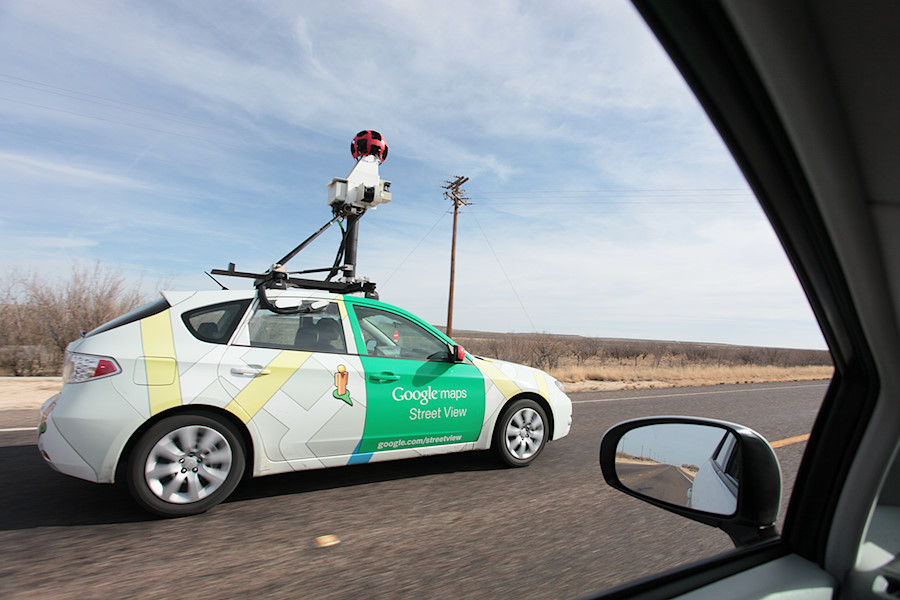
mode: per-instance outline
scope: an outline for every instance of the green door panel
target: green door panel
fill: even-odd
[[[358,452],[362,453],[384,450],[476,441],[479,437],[484,419],[485,397],[483,375],[472,364],[361,356],[366,382],[367,409],[363,438]]]

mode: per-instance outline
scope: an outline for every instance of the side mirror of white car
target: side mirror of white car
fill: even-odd
[[[466,350],[460,345],[454,344],[449,345],[451,361],[456,362],[464,362],[466,357]]]
[[[707,419],[687,417],[652,417],[623,422],[606,431],[601,442],[600,463],[605,480],[613,487],[662,508],[725,531],[738,546],[769,539],[777,534],[775,527],[781,496],[781,470],[773,450],[766,440],[756,432],[740,425]]]

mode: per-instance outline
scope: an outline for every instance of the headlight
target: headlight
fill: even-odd
[[[554,379],[554,382],[558,389],[564,393],[566,392],[565,387],[563,383],[559,381]]]
[[[94,379],[111,376],[120,373],[121,369],[115,360],[109,357],[66,352],[63,370],[63,383],[78,383]]]

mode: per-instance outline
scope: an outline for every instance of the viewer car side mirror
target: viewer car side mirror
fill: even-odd
[[[725,531],[738,547],[777,536],[775,525],[781,498],[781,469],[773,450],[763,437],[744,426],[715,420],[689,417],[653,417],[627,421],[614,426],[605,433],[601,441],[600,462],[604,479],[612,487],[664,509]]]

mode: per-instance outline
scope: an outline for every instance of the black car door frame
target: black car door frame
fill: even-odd
[[[672,597],[793,552],[825,568],[828,540],[848,474],[877,402],[879,391],[879,374],[844,271],[795,148],[773,102],[727,11],[716,1],[633,0],[636,7],[674,61],[723,138],[761,204],[795,270],[834,358],[835,374],[824,399],[796,479],[781,540],[735,551],[608,591],[597,598]],[[853,514],[857,521],[866,517]]]

